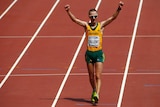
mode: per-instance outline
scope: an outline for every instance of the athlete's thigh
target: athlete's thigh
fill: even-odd
[[[97,76],[101,76],[101,74],[103,70],[103,63],[101,62],[96,62],[95,65],[95,71]]]
[[[87,63],[88,72],[89,74],[93,74],[94,72],[94,64],[92,63]]]

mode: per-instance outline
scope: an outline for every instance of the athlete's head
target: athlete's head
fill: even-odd
[[[88,13],[89,17],[91,20],[95,20],[98,16],[97,10],[95,9],[90,9]]]

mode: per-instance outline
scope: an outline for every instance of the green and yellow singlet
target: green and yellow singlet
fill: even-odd
[[[86,32],[87,44],[88,42],[87,46],[87,50],[90,51],[94,51],[92,52],[102,50],[102,34],[103,34],[101,30],[101,26],[100,23],[97,23],[97,25],[95,29],[92,29],[90,25],[87,25],[86,28]]]

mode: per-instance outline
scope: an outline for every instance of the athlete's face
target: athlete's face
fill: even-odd
[[[91,11],[89,14],[89,18],[92,19],[90,20],[94,22],[98,16],[98,13],[96,11]]]

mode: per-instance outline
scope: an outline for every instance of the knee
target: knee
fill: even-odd
[[[92,82],[94,79],[94,74],[90,73],[89,76],[89,78]]]
[[[99,74],[97,74],[96,77],[97,81],[99,79],[101,79],[101,75]]]

